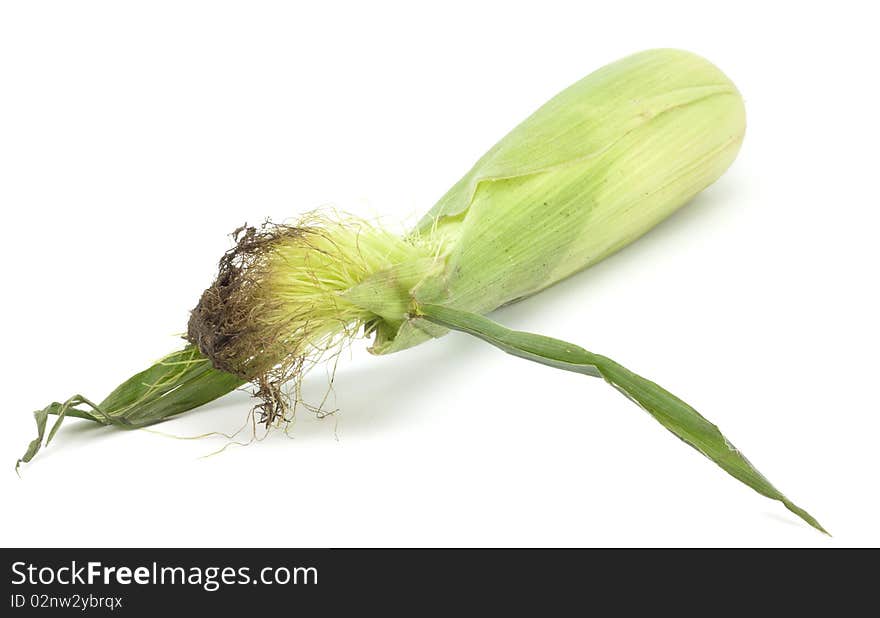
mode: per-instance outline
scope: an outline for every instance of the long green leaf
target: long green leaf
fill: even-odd
[[[828,534],[815,518],[793,503],[771,484],[723,435],[718,428],[686,403],[656,384],[628,370],[609,358],[592,353],[571,343],[539,335],[510,330],[482,316],[437,305],[423,304],[416,308],[412,315],[439,325],[475,336],[510,354],[542,364],[564,370],[602,378],[640,406],[672,433],[713,461],[732,476],[766,497],[780,501],[788,509],[819,531]]]

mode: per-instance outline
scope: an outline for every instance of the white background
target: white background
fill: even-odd
[[[0,438],[1,545],[102,546],[640,545],[880,545],[877,291],[880,139],[877,22],[866,3],[835,2],[833,15],[800,3],[549,2],[536,3],[9,2],[0,9],[0,203],[3,225],[2,333],[3,427]],[[709,57],[737,83],[746,100],[749,128],[739,159],[720,181],[648,236],[604,263],[493,317],[506,325],[565,338],[614,358],[685,398],[717,424],[777,486],[815,515],[835,536],[828,539],[726,475],[602,382],[531,365],[457,334],[396,355],[374,359],[358,344],[336,373],[336,415],[323,420],[302,413],[290,434],[200,460],[227,442],[222,438],[182,441],[143,431],[123,433],[72,419],[18,480],[12,466],[34,434],[31,410],[79,392],[98,401],[118,382],[180,345],[176,339],[235,227],[330,205],[406,229],[507,130],[556,92],[603,64],[641,49],[678,46]],[[239,428],[251,405],[247,394],[236,394],[157,428],[180,437]],[[307,378],[306,395],[319,398],[328,380],[320,370]]]

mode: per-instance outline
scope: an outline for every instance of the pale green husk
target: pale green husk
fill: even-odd
[[[695,54],[671,48],[641,52],[602,68],[557,95],[490,149],[420,222],[415,234],[442,238],[447,251],[443,271],[431,274],[410,292],[420,301],[481,313],[535,293],[600,260],[638,238],[716,180],[729,167],[738,152],[745,132],[745,114],[742,99],[734,84],[715,66]],[[373,352],[379,354],[396,352],[443,333],[442,329],[392,321],[378,329]],[[363,297],[380,297],[371,281],[369,293],[356,289],[348,294],[368,310],[374,307]]]

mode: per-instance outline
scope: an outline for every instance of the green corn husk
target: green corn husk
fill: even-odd
[[[593,264],[635,240],[720,177],[736,157],[746,129],[743,102],[733,83],[708,61],[685,51],[663,49],[641,52],[600,69],[557,95],[502,139],[427,213],[413,232],[402,237],[355,218],[323,214],[307,215],[293,224],[241,229],[236,234],[236,246],[221,259],[218,276],[191,314],[187,336],[190,346],[126,382],[97,406],[79,395],[36,412],[39,434],[21,461],[29,461],[40,448],[49,414],[59,416],[48,437],[49,441],[65,416],[76,416],[124,428],[142,427],[198,406],[248,382],[256,384],[263,420],[269,425],[288,420],[279,384],[300,377],[327,350],[359,334],[373,337],[373,354],[394,353],[458,329],[518,356],[567,371],[602,378],[643,408],[663,426],[754,490],[781,503],[823,533],[819,523],[775,489],[711,423],[677,397],[607,358],[562,341],[508,330],[480,315],[533,294]]]
[[[450,249],[444,273],[425,280],[411,292],[420,301],[483,313],[537,292],[593,264],[638,238],[720,177],[737,155],[745,132],[745,114],[742,99],[733,83],[719,70],[701,57],[680,50],[653,50],[633,55],[600,69],[557,95],[490,149],[420,222],[417,233],[445,237]],[[373,352],[383,354],[403,350],[444,331],[403,321],[399,329],[379,328]]]

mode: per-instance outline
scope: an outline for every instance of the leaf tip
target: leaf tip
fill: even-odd
[[[812,527],[822,533],[829,537],[833,537],[817,520],[806,511],[788,500],[783,500],[783,503],[788,510],[795,514]]]

